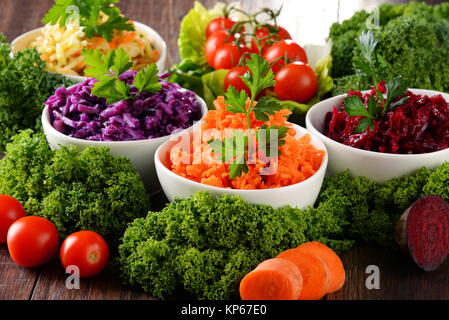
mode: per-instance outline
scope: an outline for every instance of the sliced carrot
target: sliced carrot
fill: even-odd
[[[276,257],[279,259],[284,259],[294,263],[299,269],[303,278],[303,288],[298,300],[318,300],[324,297],[328,293],[330,280],[329,268],[325,262],[319,257],[314,254],[295,248],[283,252]]]
[[[40,57],[41,60],[48,61],[49,59],[48,55],[44,54],[41,54]]]
[[[287,260],[274,258],[265,261],[261,263],[252,271],[243,278],[240,284],[240,293],[242,300],[297,300],[301,293],[303,280],[301,273],[295,264]]]
[[[317,255],[328,265],[330,273],[330,283],[328,293],[331,293],[339,290],[343,287],[345,280],[345,272],[343,264],[341,260],[335,252],[331,249],[325,245],[319,242],[311,242],[305,243],[298,247],[298,250],[302,250],[306,252],[312,253]]]

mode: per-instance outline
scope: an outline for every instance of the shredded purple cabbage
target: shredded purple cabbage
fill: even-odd
[[[101,141],[121,141],[140,140],[156,138],[168,135],[189,127],[196,121],[201,119],[201,109],[194,93],[183,89],[176,83],[169,83],[164,80],[169,74],[162,74],[160,81],[162,88],[158,93],[154,94],[143,92],[134,100],[130,99],[109,105],[104,98],[98,98],[90,93],[97,79],[88,79],[83,82],[68,89],[63,87],[57,89],[54,95],[49,98],[45,104],[48,108],[50,116],[50,122],[55,129],[71,137],[88,140]],[[136,72],[131,70],[122,74],[120,78],[130,84],[132,93],[136,94],[138,90],[132,85]]]

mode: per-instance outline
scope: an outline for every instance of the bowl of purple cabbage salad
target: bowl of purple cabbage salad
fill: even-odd
[[[159,75],[160,90],[152,93],[138,90],[134,85],[136,78],[137,72],[129,70],[120,74],[117,80],[128,84],[130,93],[133,97],[112,103],[107,99],[93,94],[93,88],[98,80],[94,78],[89,78],[83,82],[68,88],[60,87],[46,102],[42,117],[43,128],[51,148],[56,149],[65,145],[73,145],[81,150],[89,146],[108,146],[114,155],[128,157],[134,165],[137,171],[141,176],[144,183],[150,191],[159,185],[154,167],[154,153],[158,147],[172,136],[194,125],[208,112],[205,102],[193,92],[183,89],[178,84],[166,82],[167,74]]]

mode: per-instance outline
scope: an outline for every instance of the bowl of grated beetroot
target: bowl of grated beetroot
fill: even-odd
[[[389,104],[394,107],[378,114],[377,119],[369,120],[369,115],[376,114],[374,105],[377,100],[382,101],[373,89],[360,92],[354,91],[322,101],[311,108],[306,115],[306,127],[324,142],[328,151],[329,161],[327,174],[332,175],[348,169],[352,176],[363,176],[377,182],[382,183],[393,178],[411,174],[423,166],[433,170],[449,159],[449,94],[435,91],[419,89],[408,89],[405,94],[398,97]],[[367,112],[354,112],[354,103],[349,104],[347,97],[355,96],[356,101],[360,100]],[[385,87],[382,87],[384,95],[385,100]],[[379,108],[383,108],[382,104],[378,104]]]

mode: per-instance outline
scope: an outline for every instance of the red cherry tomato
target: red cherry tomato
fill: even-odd
[[[79,268],[80,276],[82,278],[91,277],[101,272],[107,265],[109,258],[109,250],[105,241],[98,233],[91,231],[80,231],[70,235],[66,238],[61,246],[60,253],[60,258],[64,269],[73,264]]]
[[[15,221],[10,227],[7,236],[7,244],[11,258],[18,264],[24,267],[37,267],[43,265],[54,257],[58,249],[59,243],[59,236],[56,228],[50,221],[44,218],[36,216],[26,216]]]
[[[306,103],[314,96],[317,90],[317,79],[313,70],[307,65],[301,62],[295,62],[286,65],[276,74],[275,79],[276,83],[275,84],[274,90],[278,97],[283,100],[292,100],[301,103]]]
[[[231,30],[231,28],[238,22],[234,20],[226,17],[219,17],[210,21],[207,27],[206,28],[206,36],[207,38],[212,34],[217,31],[222,30]]]
[[[304,49],[296,43],[291,40],[283,40],[273,45],[267,49],[263,56],[265,60],[269,62],[272,67],[273,72],[276,73],[285,65],[285,58],[290,62],[300,61],[306,64],[308,61],[306,53]]]
[[[270,46],[270,42],[275,43],[287,39],[291,39],[290,35],[286,29],[280,26],[278,26],[275,33],[270,36],[270,30],[267,26],[256,30],[256,39],[253,37],[252,42],[251,48],[253,52],[263,54]],[[256,43],[259,42],[259,45]],[[274,28],[274,26],[271,27]],[[270,39],[270,41],[267,40]]]
[[[214,67],[214,59],[217,49],[221,48],[225,43],[229,43],[232,42],[235,38],[234,36],[229,34],[228,32],[223,30],[219,30],[210,35],[205,44],[205,54],[207,63],[212,67]]]
[[[230,69],[239,64],[240,58],[245,52],[249,52],[248,48],[241,46],[239,47],[235,44],[230,43],[226,43],[220,48],[216,51],[214,59],[214,64],[213,66],[215,70],[224,69]]]
[[[229,86],[233,86],[236,90],[240,91],[244,90],[249,95],[251,94],[250,90],[242,80],[241,77],[242,76],[248,71],[248,68],[240,66],[238,66],[231,69],[230,69],[225,78],[224,83],[225,90],[227,90]]]
[[[21,203],[14,198],[8,195],[0,195],[0,243],[6,243],[7,239],[7,233],[12,223],[21,218],[27,215]]]

